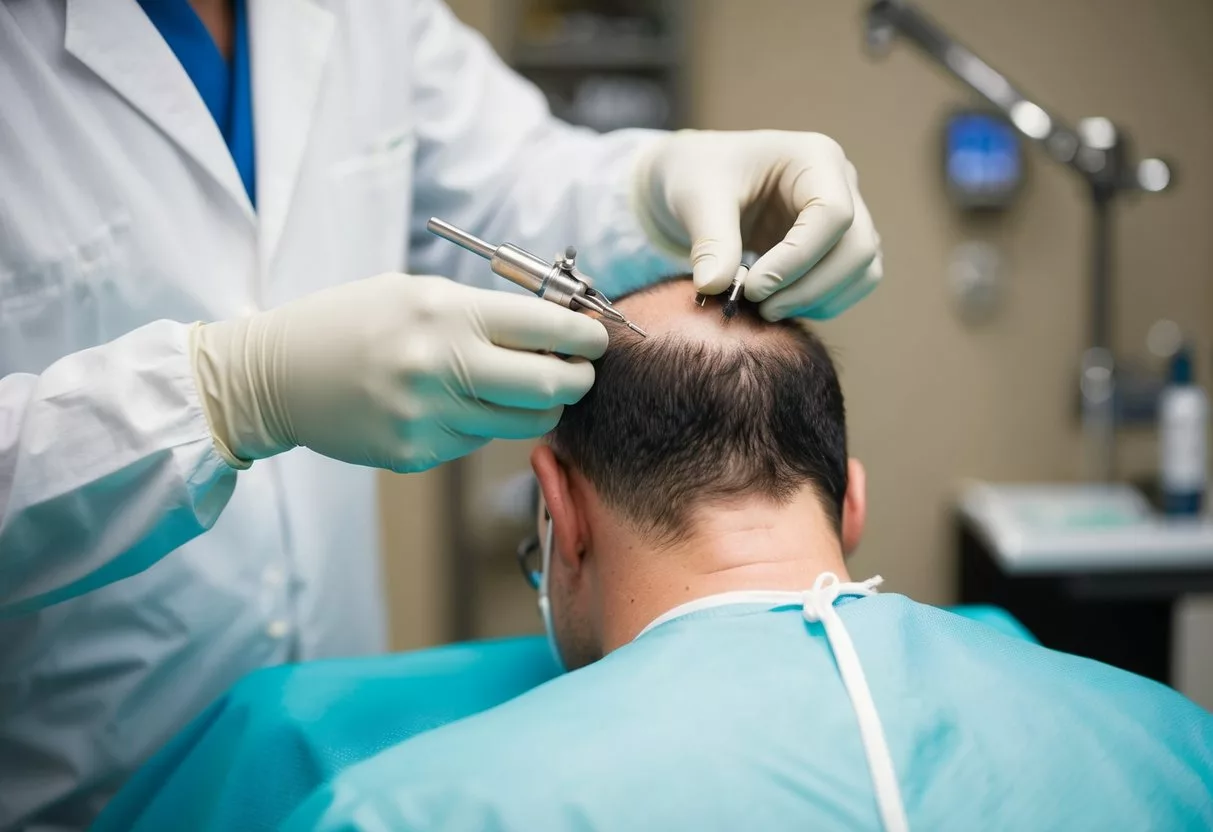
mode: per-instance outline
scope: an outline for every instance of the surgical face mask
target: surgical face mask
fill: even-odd
[[[538,606],[544,624],[549,646],[558,667],[562,673],[567,669],[559,648],[552,615],[549,589],[554,533],[552,520],[545,507],[543,508],[544,528],[541,537],[541,571],[538,590]]]

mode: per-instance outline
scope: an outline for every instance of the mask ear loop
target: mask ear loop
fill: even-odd
[[[537,601],[552,655],[560,671],[565,672],[566,668],[556,639],[549,594],[549,580],[554,538],[554,524],[540,494],[540,501],[545,521],[545,526],[541,539],[541,571]]]

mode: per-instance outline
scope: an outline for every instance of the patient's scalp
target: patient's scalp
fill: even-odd
[[[648,333],[650,341],[672,335],[709,344],[721,345],[751,343],[758,339],[770,339],[772,345],[789,336],[777,327],[765,321],[758,313],[756,304],[742,302],[736,315],[727,320],[723,315],[723,296],[709,296],[701,308],[696,301],[696,288],[689,277],[664,282],[626,297],[616,303],[616,308]],[[636,340],[642,340],[625,328],[607,322],[613,343],[630,335]]]
[[[646,338],[607,320],[611,344],[595,365],[595,384],[581,401],[567,407],[549,440],[558,457],[571,469],[579,471],[620,519],[656,540],[675,540],[688,533],[693,511],[741,498],[762,498],[779,505],[811,485],[836,528],[840,521],[847,480],[845,406],[833,365],[825,346],[801,325],[790,321],[766,322],[754,303],[740,303],[736,315],[725,320],[721,298],[709,298],[702,308],[696,304],[692,280],[679,275],[617,300],[617,309],[651,334]]]

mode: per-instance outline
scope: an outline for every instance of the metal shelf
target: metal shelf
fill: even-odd
[[[522,71],[549,70],[671,70],[678,67],[682,59],[678,44],[670,40],[655,40],[621,39],[614,41],[520,44],[514,48],[511,61],[514,67]]]

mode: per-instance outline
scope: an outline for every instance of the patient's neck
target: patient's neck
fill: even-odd
[[[761,499],[745,499],[699,511],[693,517],[691,537],[665,546],[641,538],[619,524],[602,524],[610,530],[604,535],[595,534],[595,551],[601,559],[603,648],[607,653],[629,642],[655,618],[687,601],[736,590],[804,590],[811,586],[816,577],[826,570],[836,573],[841,581],[848,581],[839,536],[815,493],[806,488],[788,502],[777,504]]]

